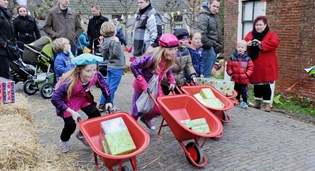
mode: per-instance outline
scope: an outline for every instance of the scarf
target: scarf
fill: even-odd
[[[269,29],[268,24],[265,29],[262,33],[258,33],[255,28],[254,28],[252,32],[253,36],[253,40],[256,39],[260,41],[262,41],[266,34],[268,33]],[[259,54],[260,49],[259,48],[258,46],[252,46],[250,50],[251,52],[250,54],[251,58],[253,61],[257,59]]]
[[[12,16],[12,15],[7,8],[2,8],[4,7],[0,6],[0,10],[7,18],[11,18]]]

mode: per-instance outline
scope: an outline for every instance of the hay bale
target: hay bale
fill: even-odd
[[[74,151],[68,154],[64,154],[60,153],[56,145],[48,144],[40,144],[38,134],[37,136],[36,131],[51,130],[47,120],[42,120],[39,125],[35,123],[28,101],[23,95],[16,93],[16,103],[8,104],[0,104],[0,140],[1,138],[0,147],[0,170],[32,170],[36,171],[47,170],[73,170],[73,168],[77,167],[77,160],[80,154],[80,153]]]
[[[0,126],[1,124],[0,133],[0,137],[1,141],[0,148],[0,170],[10,170],[25,169],[34,168],[38,159],[37,155],[37,151],[38,139],[34,129],[33,123],[33,119],[30,108],[28,106],[26,98],[22,95],[17,93],[16,96],[16,103],[10,104],[0,104]]]

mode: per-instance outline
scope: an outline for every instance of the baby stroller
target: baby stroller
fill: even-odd
[[[20,57],[19,59],[11,61],[10,62],[10,79],[14,81],[15,81],[15,83],[21,82],[19,81],[25,82],[29,79],[30,79],[34,76],[35,72],[35,67],[31,65],[25,64]]]
[[[29,44],[24,44],[24,48],[23,52],[22,59],[26,64],[30,64],[35,66],[36,68],[33,76],[28,79],[24,84],[24,85],[23,89],[26,94],[31,95],[35,94],[38,90],[44,99],[50,99],[54,91],[54,80],[53,65],[53,61],[52,42],[50,38],[46,36],[44,36],[39,39]]]

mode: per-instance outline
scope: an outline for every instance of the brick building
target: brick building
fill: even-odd
[[[279,66],[279,78],[276,84],[276,92],[288,93],[310,98],[313,101],[315,101],[315,77],[306,76],[305,68],[315,65],[315,4],[314,0],[305,0],[301,1],[291,0],[224,0],[224,41],[226,56],[228,56],[232,53],[237,41],[243,38],[252,28],[252,22],[257,15],[265,15],[267,16],[270,29],[275,31],[280,38],[281,42],[277,50]],[[292,89],[287,88],[292,87]]]

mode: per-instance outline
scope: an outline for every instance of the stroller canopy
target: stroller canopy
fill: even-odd
[[[24,49],[22,59],[25,63],[34,65],[43,64],[47,66],[53,61],[52,41],[51,40],[50,38],[46,36],[42,36],[42,37],[33,42],[29,44],[28,45],[24,44]]]

